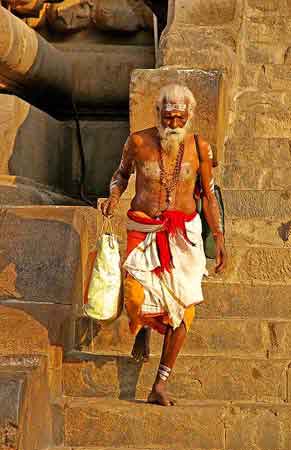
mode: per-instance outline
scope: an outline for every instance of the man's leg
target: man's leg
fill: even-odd
[[[148,402],[153,403],[159,404],[163,406],[170,406],[174,404],[174,403],[168,396],[166,389],[166,383],[171,371],[173,368],[177,357],[181,349],[186,337],[187,331],[183,321],[180,326],[174,330],[172,327],[168,326],[164,341],[161,359],[160,364],[157,375],[150,394],[148,398]]]
[[[135,339],[131,354],[134,359],[138,362],[142,361],[144,362],[148,362],[150,354],[150,344],[151,328],[147,326],[143,326],[140,330],[136,336]]]

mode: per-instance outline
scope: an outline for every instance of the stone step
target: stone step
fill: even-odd
[[[286,360],[234,359],[219,357],[202,357],[180,356],[169,380],[169,392],[179,399],[210,400],[252,401],[284,403],[288,398],[289,379],[291,375],[290,368],[290,359]],[[154,381],[159,363],[159,357],[152,357],[149,362],[144,364],[135,362],[132,358],[124,356],[98,356],[87,354],[75,354],[70,361],[66,361],[63,366],[63,392],[65,396],[80,397],[101,397],[125,399],[146,398]]]
[[[49,450],[173,450],[173,446],[172,445],[168,446],[163,445],[163,447],[151,447],[153,446],[147,447],[137,447],[136,445],[128,447],[129,446],[123,447],[91,447],[91,444],[90,447],[75,447],[77,446],[71,447],[55,447],[47,449]],[[179,446],[179,444],[175,444],[175,449],[181,450],[185,450]],[[196,449],[191,449],[191,450],[195,450]],[[217,449],[215,450],[219,450],[221,449]]]
[[[277,219],[289,221],[291,214],[291,191],[286,189],[285,191],[271,190],[266,191],[250,189],[227,189],[223,189],[223,195],[226,217],[231,218],[265,218],[270,220]]]
[[[290,405],[250,403],[222,402],[193,402],[182,399],[177,406],[165,408],[158,406],[147,404],[144,400],[126,401],[102,399],[74,399],[66,402],[64,415],[65,445],[73,447],[86,447],[102,445],[106,447],[134,446],[160,448],[174,442],[184,449],[199,449],[210,450],[222,448],[226,450],[258,449],[263,450],[285,450],[290,449],[291,434],[290,427],[290,417],[291,409]]]
[[[222,166],[222,187],[228,189],[246,189],[269,190],[287,191],[291,189],[291,161],[288,166],[278,167],[269,167],[265,164],[261,166],[254,166],[252,162],[248,166],[237,163]]]
[[[250,219],[242,218],[230,219],[226,218],[225,223],[225,240],[227,246],[242,247],[271,247],[282,248],[291,247],[291,235],[289,236],[291,229],[291,221],[274,220],[266,219]]]
[[[204,282],[203,287],[205,301],[196,307],[196,317],[205,319],[230,318],[248,318],[267,319],[271,320],[278,319],[291,319],[291,306],[287,300],[290,296],[290,286],[285,284],[269,284],[271,283],[259,284],[227,283],[216,282]]]
[[[290,247],[286,246],[281,247],[261,246],[246,247],[242,243],[240,247],[230,245],[226,242],[226,246],[228,257],[228,262],[226,270],[221,274],[218,275],[214,273],[214,261],[208,260],[209,275],[208,279],[212,281],[220,281],[224,283],[263,284],[266,283],[291,285],[291,256]]]
[[[182,350],[181,354],[195,356],[214,356],[264,358],[267,356],[273,358],[291,358],[291,320],[270,320],[229,318],[230,319],[195,319]],[[106,355],[109,354],[130,355],[133,339],[128,330],[127,317],[123,314],[120,318],[110,325],[95,328],[93,332],[95,336],[92,347],[90,326],[87,320],[83,319],[83,329],[82,342],[76,343],[76,347],[84,351],[88,350]],[[162,335],[152,332],[151,349],[153,355],[160,355],[162,342]]]

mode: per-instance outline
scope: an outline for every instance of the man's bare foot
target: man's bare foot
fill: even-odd
[[[156,404],[162,406],[174,406],[176,402],[171,399],[170,399],[166,391],[165,385],[159,384],[154,384],[152,388],[152,390],[147,399],[148,403]]]
[[[150,341],[151,329],[148,327],[143,327],[138,333],[135,339],[135,340],[131,354],[134,359],[138,362],[147,362],[149,361],[150,351]]]

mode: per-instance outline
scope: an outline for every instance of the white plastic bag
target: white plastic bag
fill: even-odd
[[[117,237],[113,233],[111,222],[109,222],[110,226],[110,232],[106,233],[102,233],[104,227],[103,226],[96,247],[96,256],[88,288],[88,295],[87,302],[84,306],[84,312],[86,316],[99,321],[113,321],[121,314],[123,301],[122,294],[122,280],[121,261]]]

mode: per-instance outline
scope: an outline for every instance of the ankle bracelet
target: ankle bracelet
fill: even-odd
[[[168,367],[162,364],[161,363],[158,370],[158,374],[160,378],[164,381],[168,381],[167,380],[171,372],[171,368]]]

